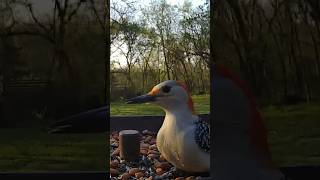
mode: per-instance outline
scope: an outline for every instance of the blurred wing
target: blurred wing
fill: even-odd
[[[207,124],[204,120],[200,120],[196,122],[195,136],[195,140],[198,145],[202,150],[206,152],[210,152],[210,128],[208,122]]]
[[[56,122],[55,122],[50,126],[49,133],[93,133],[106,132],[107,130],[107,116],[108,108],[109,107],[106,106],[95,109],[94,109],[77,114],[64,118]]]

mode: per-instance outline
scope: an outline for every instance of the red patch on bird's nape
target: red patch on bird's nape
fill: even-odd
[[[192,113],[195,114],[196,114],[194,107],[193,102],[190,91],[189,91],[187,86],[184,82],[180,81],[176,81],[178,85],[179,85],[185,89],[188,94],[189,97],[188,102],[188,106]]]
[[[228,69],[224,66],[220,64],[215,64],[217,73],[218,74],[233,81],[237,86],[241,88],[247,98],[249,99],[251,115],[251,126],[249,131],[252,144],[255,146],[258,154],[263,156],[266,157],[264,165],[268,168],[274,168],[274,166],[271,160],[271,156],[268,144],[267,137],[267,130],[264,124],[260,113],[257,108],[257,103],[256,105],[255,99],[247,84],[234,74]]]

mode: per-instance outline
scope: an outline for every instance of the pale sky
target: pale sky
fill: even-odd
[[[195,7],[203,4],[207,1],[205,0],[191,0],[191,1],[193,5],[193,7]],[[168,3],[174,5],[182,5],[184,1],[182,0],[167,0]]]

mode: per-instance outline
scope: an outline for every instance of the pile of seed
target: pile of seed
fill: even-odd
[[[138,179],[147,180],[163,180],[167,179],[182,180],[186,180],[199,179],[200,177],[191,176],[179,171],[175,171],[174,167],[162,157],[157,148],[156,143],[156,133],[147,130],[143,130],[140,145],[140,152],[139,161],[135,162],[127,162],[120,158],[119,139],[119,133],[115,131],[110,134],[110,179],[117,180],[134,180]]]

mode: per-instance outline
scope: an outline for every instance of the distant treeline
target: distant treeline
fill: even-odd
[[[268,104],[273,103],[293,103],[301,101],[306,101],[319,100],[320,94],[320,1],[316,0],[291,0],[293,1],[279,0],[261,1],[255,0],[239,1],[227,0],[225,1],[216,1],[214,9],[214,59],[217,62],[226,64],[232,67],[248,81],[252,88],[256,96],[260,97],[263,102]]]
[[[151,1],[151,3],[140,8],[135,2],[123,1],[119,1],[111,3],[111,48],[112,52],[111,61],[111,96],[112,100],[123,98],[147,92],[156,84],[162,81],[170,79],[184,81],[188,86],[193,94],[198,94],[209,93],[210,88],[209,73],[209,58],[210,56],[209,43],[210,34],[209,29],[209,2],[205,3],[197,7],[192,6],[192,1],[186,1],[180,6],[174,6],[169,4],[164,0]],[[123,57],[120,60],[119,56]]]
[[[0,13],[0,54],[0,127],[11,126],[22,123],[31,125],[40,121],[59,118],[81,111],[96,107],[105,104],[105,44],[104,27],[105,16],[103,6],[98,5],[104,2],[92,1],[66,1],[62,4],[59,0],[55,0],[52,4],[51,11],[41,15],[30,1],[19,1],[9,0],[4,3],[1,0]],[[42,81],[44,85],[39,86],[29,81]],[[20,12],[24,9],[25,14]]]

